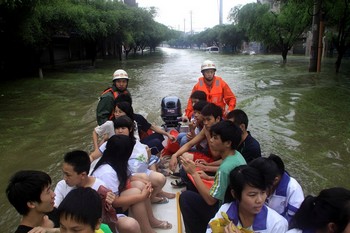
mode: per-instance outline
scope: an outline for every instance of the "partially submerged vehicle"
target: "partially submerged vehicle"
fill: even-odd
[[[211,47],[207,47],[205,50],[206,52],[211,53],[219,53],[219,47],[215,46],[209,46]]]

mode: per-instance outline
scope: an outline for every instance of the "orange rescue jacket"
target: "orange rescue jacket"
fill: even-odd
[[[234,109],[236,105],[236,97],[227,84],[222,78],[218,76],[214,76],[213,81],[211,87],[208,86],[204,81],[204,77],[200,77],[197,83],[193,88],[191,94],[195,91],[200,90],[200,91],[204,91],[207,95],[207,101],[211,103],[213,103],[219,106],[223,109],[223,115],[225,115],[225,109],[227,104],[228,106],[228,111],[230,111]],[[190,97],[188,101],[187,107],[185,111],[186,116],[190,119],[193,113],[193,110],[192,101]]]

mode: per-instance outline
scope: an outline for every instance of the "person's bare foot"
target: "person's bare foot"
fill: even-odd
[[[173,193],[162,191],[158,194],[158,196],[163,197],[165,197],[169,199],[172,199],[176,197],[177,196]]]

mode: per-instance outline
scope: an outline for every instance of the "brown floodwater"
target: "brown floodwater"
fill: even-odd
[[[119,68],[125,69],[131,78],[129,88],[132,94],[135,112],[143,114],[149,121],[161,125],[160,109],[161,99],[166,96],[178,96],[184,108],[192,88],[200,74],[200,64],[207,59],[213,60],[217,66],[217,75],[222,76],[237,96],[237,108],[243,109],[248,115],[251,134],[260,142],[264,156],[272,153],[279,154],[283,159],[289,172],[301,183],[306,194],[316,194],[323,188],[338,186],[350,188],[350,125],[349,121],[350,111],[350,60],[343,61],[340,74],[336,75],[334,71],[334,59],[324,59],[322,66],[322,72],[318,74],[308,72],[309,57],[299,56],[288,56],[288,63],[284,66],[279,55],[234,55],[208,54],[202,51],[180,50],[164,48],[157,53],[120,62],[115,60],[98,61],[95,69],[75,64],[67,65],[56,71],[44,71],[45,79],[32,78],[3,83],[0,87],[0,174],[0,228],[2,232],[11,232],[18,224],[20,217],[10,205],[5,195],[5,190],[9,177],[16,171],[23,169],[37,169],[49,172],[55,183],[63,177],[60,168],[63,155],[70,150],[77,149],[92,151],[92,130],[96,126],[95,111],[99,95],[111,82],[112,73]]]

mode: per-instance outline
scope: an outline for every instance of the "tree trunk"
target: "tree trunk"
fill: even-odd
[[[336,72],[338,75],[340,68],[341,62],[344,54],[344,50],[340,50],[339,52],[338,50],[338,55],[337,59],[335,63]]]
[[[42,69],[40,66],[38,72],[39,70],[39,76],[40,80],[43,80],[44,79]]]
[[[55,64],[54,52],[53,43],[51,42],[48,47],[49,51],[49,57],[50,65],[53,67]]]
[[[288,49],[285,49],[285,47],[282,51],[283,64],[286,64],[287,63],[287,59]]]
[[[117,51],[119,60],[122,61],[122,46],[119,44],[117,44]]]

